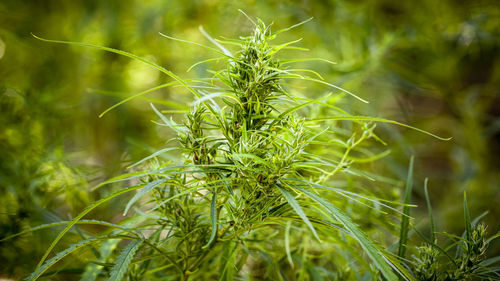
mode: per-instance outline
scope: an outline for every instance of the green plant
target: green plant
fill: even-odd
[[[334,187],[333,179],[371,179],[375,176],[356,168],[355,164],[375,161],[387,153],[373,153],[367,147],[369,141],[383,142],[374,133],[374,122],[384,122],[408,126],[394,121],[364,116],[352,116],[335,105],[336,96],[328,95],[313,101],[289,90],[284,81],[302,81],[320,83],[355,97],[352,93],[326,82],[314,71],[287,67],[298,60],[279,60],[276,55],[284,49],[301,49],[292,45],[298,41],[271,45],[277,35],[300,24],[272,33],[269,26],[257,19],[253,35],[236,40],[216,40],[206,35],[221,51],[207,47],[222,56],[216,59],[227,61],[227,68],[211,72],[214,76],[202,79],[184,80],[159,65],[124,51],[82,43],[45,40],[52,42],[94,47],[136,59],[152,66],[176,80],[143,92],[135,97],[161,87],[182,86],[197,97],[183,124],[178,124],[152,106],[161,121],[160,125],[173,129],[180,147],[167,147],[138,162],[135,166],[149,162],[149,169],[120,176],[100,185],[120,182],[135,183],[91,204],[71,221],[41,226],[35,229],[64,225],[65,227],[54,240],[40,261],[36,270],[26,279],[35,280],[43,276],[58,274],[47,270],[78,249],[91,249],[94,257],[81,273],[84,281],[109,276],[111,280],[193,279],[197,280],[249,278],[294,280],[349,279],[369,276],[373,279],[397,280],[399,276],[412,281],[412,276],[392,255],[370,239],[352,219],[353,211],[347,212],[343,208],[371,212],[373,221],[385,210],[395,211],[392,203],[378,200],[369,194],[365,195]],[[116,224],[82,218],[93,210],[117,196],[140,189],[125,205],[124,214],[128,214],[134,204],[141,201],[145,203],[135,214]],[[52,257],[48,257],[65,234],[76,224],[90,224],[108,227],[107,231],[75,243]],[[180,149],[182,161],[162,161],[159,156]],[[239,46],[238,54],[234,55],[220,43]],[[129,241],[115,258],[113,250],[121,245],[120,241]],[[318,115],[315,106],[328,110],[328,115]],[[323,263],[320,258],[328,255],[334,257]],[[394,231],[394,226],[389,224],[387,232]],[[275,237],[281,233],[283,238]]]
[[[488,258],[486,252],[490,242],[499,237],[500,233],[487,238],[486,233],[486,225],[477,223],[486,213],[471,221],[467,204],[465,193],[463,205],[466,230],[462,236],[457,236],[443,233],[450,241],[444,246],[439,245],[432,219],[432,211],[427,190],[427,180],[425,183],[425,194],[427,199],[429,210],[431,229],[431,235],[430,239],[417,232],[426,242],[421,246],[417,248],[418,256],[414,256],[410,264],[416,278],[423,281],[435,281],[496,280],[500,280],[500,268],[490,266],[500,261],[500,257],[492,257]],[[453,258],[453,249],[455,253]]]

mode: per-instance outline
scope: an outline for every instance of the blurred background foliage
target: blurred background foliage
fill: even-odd
[[[365,104],[347,96],[340,101],[341,107],[352,113],[393,119],[453,139],[449,141],[440,141],[423,134],[393,126],[379,125],[377,130],[392,151],[390,155],[370,165],[379,174],[401,181],[406,177],[409,156],[416,155],[414,201],[419,207],[412,210],[418,228],[428,230],[423,192],[423,179],[427,176],[437,223],[437,230],[460,234],[463,230],[461,195],[467,190],[472,216],[489,211],[485,219],[490,234],[500,231],[500,164],[500,5],[496,1],[424,0],[420,1],[368,0],[344,1],[159,1],[96,1],[92,0],[56,1],[27,1],[5,0],[0,2],[0,155],[0,238],[15,233],[30,226],[67,219],[81,211],[85,205],[110,191],[104,188],[92,193],[91,188],[103,180],[123,172],[125,166],[161,148],[168,136],[149,120],[156,118],[148,103],[161,99],[187,104],[194,98],[180,88],[165,88],[118,107],[100,118],[98,114],[126,97],[170,80],[148,66],[117,55],[89,49],[50,44],[36,40],[30,33],[46,38],[86,42],[125,50],[152,60],[186,79],[206,75],[206,64],[185,72],[195,62],[216,56],[205,49],[165,39],[158,32],[184,39],[209,44],[197,28],[201,24],[211,36],[232,38],[250,33],[252,25],[237,9],[275,24],[274,31],[314,16],[313,21],[289,32],[283,40],[303,38],[300,45],[312,51],[306,53],[293,51],[287,55],[295,58],[319,57],[334,61],[336,65],[309,63],[302,64],[322,74],[325,79],[352,91],[371,103]],[[32,235],[0,244],[0,276],[21,277],[32,271],[39,257],[54,236],[54,232],[44,231],[44,235]],[[111,220],[120,214],[120,201],[103,207],[92,214],[93,218]],[[325,86],[311,84],[301,91],[307,96],[313,98],[326,94]],[[376,192],[396,198],[402,193],[400,188]],[[489,250],[493,253],[500,253],[497,241]]]

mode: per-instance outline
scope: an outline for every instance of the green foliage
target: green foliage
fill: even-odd
[[[114,265],[111,272],[109,280],[114,281],[118,281],[122,280],[123,276],[127,271],[131,261],[141,244],[141,240],[137,240],[130,243],[123,248]]]
[[[411,203],[411,196],[413,185],[413,172],[414,158],[412,157],[410,161],[406,185],[404,203],[406,204],[403,209],[403,216],[401,220],[400,236],[398,248],[398,256],[401,258],[405,258],[405,253],[407,245],[408,238],[408,234],[410,223],[410,208],[409,204]]]
[[[142,184],[122,189],[90,205],[70,222],[52,243],[39,263],[39,269],[28,280],[35,280],[60,258],[44,261],[64,235],[88,213],[100,205],[122,194],[143,188],[127,202],[124,213],[128,212],[132,205],[149,193],[153,195],[147,214],[137,213],[142,223],[132,231],[137,240],[123,249],[111,272],[112,278],[120,279],[125,273],[131,279],[166,278],[187,279],[214,278],[216,273],[208,269],[218,264],[220,269],[218,278],[231,280],[244,272],[243,267],[248,266],[249,257],[257,253],[268,260],[271,271],[260,277],[302,279],[305,271],[312,280],[324,275],[306,258],[306,248],[300,259],[288,249],[288,259],[295,271],[284,273],[284,269],[269,256],[274,253],[257,246],[260,240],[256,235],[269,235],[284,228],[288,221],[303,221],[317,239],[323,241],[316,229],[323,229],[322,236],[330,242],[356,251],[356,243],[364,250],[376,269],[359,267],[355,271],[377,278],[378,272],[389,280],[398,280],[391,267],[401,268],[395,260],[389,261],[386,254],[342,211],[321,194],[323,189],[330,189],[343,196],[348,193],[324,185],[340,173],[352,173],[361,177],[361,172],[349,169],[351,163],[376,159],[366,150],[358,150],[362,143],[371,138],[379,140],[373,132],[374,126],[364,123],[367,117],[342,116],[358,124],[362,136],[356,137],[356,130],[346,140],[344,134],[320,125],[305,125],[306,119],[297,113],[309,104],[322,104],[317,100],[310,100],[287,90],[282,81],[295,79],[312,82],[321,81],[302,74],[294,74],[306,70],[283,67],[276,56],[280,50],[293,49],[293,41],[275,46],[271,43],[279,32],[272,34],[269,27],[258,19],[253,34],[238,40],[220,41],[237,45],[241,48],[234,57],[227,49],[222,48],[229,68],[211,72],[213,77],[190,80],[191,85],[163,67],[124,51],[88,44],[40,39],[48,42],[73,44],[98,48],[139,60],[165,73],[198,97],[186,118],[185,124],[180,125],[165,116],[153,106],[163,125],[173,129],[178,135],[177,139],[182,149],[183,163],[154,162],[151,170],[118,177],[107,182],[141,179]],[[342,152],[330,158],[315,154],[312,147],[315,140],[318,144],[339,146]],[[336,224],[343,232],[354,239],[329,233]],[[132,267],[135,251],[139,252],[141,262]],[[263,273],[251,269],[244,274],[256,277]],[[141,230],[145,226],[153,232],[147,239]],[[368,157],[351,158],[350,154],[355,152]],[[310,118],[309,123],[330,121]],[[70,248],[64,256],[81,246]],[[370,202],[381,204],[375,199],[366,199]],[[338,122],[329,124],[338,128]],[[292,262],[298,259],[297,267]],[[356,258],[363,260],[357,253]],[[139,248],[141,240],[144,246]]]
[[[460,237],[451,235],[447,235],[451,240],[450,244],[443,246],[439,246],[436,238],[436,233],[432,232],[430,240],[422,246],[417,248],[418,256],[414,256],[411,266],[417,279],[422,281],[481,280],[500,280],[500,268],[489,266],[499,260],[499,257],[494,257],[487,259],[486,251],[489,245],[498,235],[487,238],[486,233],[486,228],[484,224],[478,224],[479,217],[471,223],[465,192],[463,205],[465,221],[465,233]],[[456,253],[454,258],[450,255],[454,249]]]
[[[436,233],[434,223],[452,233],[462,232],[461,214],[464,210],[468,222],[468,211],[455,202],[466,189],[472,214],[488,209],[491,215],[482,217],[489,233],[498,231],[496,198],[498,191],[498,116],[496,92],[498,81],[498,5],[492,1],[470,4],[424,0],[417,3],[381,1],[312,1],[288,3],[276,1],[168,1],[130,2],[50,1],[46,4],[7,0],[0,3],[0,110],[0,217],[0,278],[20,279],[30,273],[53,240],[41,267],[50,266],[41,276],[57,280],[107,280],[129,238],[142,244],[128,265],[123,280],[207,279],[334,280],[381,280],[380,269],[388,261],[404,275],[421,280],[440,280],[444,278],[495,279],[498,245],[485,235],[472,220],[462,236]],[[198,24],[215,33],[233,34],[249,27],[236,12],[239,7],[284,26],[314,16],[304,29],[295,24],[280,35],[302,37],[301,46],[273,37],[270,54],[280,63],[267,69],[286,93],[270,101],[253,100],[247,104],[272,105],[271,112],[249,118],[266,122],[263,130],[242,128],[231,143],[239,150],[228,152],[228,140],[224,130],[234,134],[232,114],[240,109],[238,120],[245,120],[242,100],[227,82],[241,76],[236,67],[253,74],[253,66],[230,64],[242,55],[245,40],[213,39]],[[413,190],[404,194],[418,205],[428,203],[430,223],[423,219],[422,208],[413,208],[408,200],[397,206],[389,200],[399,200],[409,155],[416,155]],[[115,52],[88,52],[40,42],[28,36],[30,32],[47,38],[63,38],[112,47]],[[454,138],[451,142],[432,142],[425,135],[379,123],[408,124]],[[90,237],[104,238],[77,249],[78,253],[54,261],[51,255]],[[285,132],[287,127],[304,121],[306,140],[295,157],[286,158],[297,149],[293,143],[298,131]],[[199,42],[205,36],[215,47],[180,43],[188,40],[158,40],[158,31]],[[257,171],[263,176],[281,174],[275,188],[261,188],[260,180],[247,177]],[[257,216],[240,218],[248,231],[235,232],[233,216],[245,206],[245,213],[257,212]],[[153,112],[145,101],[152,102],[162,125],[172,128],[145,125]],[[181,79],[180,76],[199,77],[208,68],[219,67],[223,62],[228,65],[205,79]],[[440,188],[419,190],[419,175],[426,175]],[[398,237],[405,237],[406,260],[396,259]],[[174,133],[181,145],[157,150]],[[420,249],[415,247],[422,228],[431,233]],[[302,47],[314,48],[314,55],[330,59],[307,58]],[[384,142],[373,133],[375,122],[389,149],[377,146]],[[181,273],[189,263],[198,263],[198,270]],[[86,186],[110,178],[88,193]],[[401,120],[351,115],[347,111]],[[131,173],[112,178],[128,165]],[[78,215],[90,201],[103,199],[97,203]],[[260,203],[252,205],[241,198],[260,199]],[[191,65],[188,74],[172,76]],[[108,196],[127,185],[134,188]],[[195,157],[211,164],[194,164]],[[129,60],[133,53],[145,58]],[[207,180],[208,175],[221,175],[217,179]],[[194,103],[185,92],[197,96]],[[263,132],[267,127],[277,127],[275,131]],[[261,191],[257,198],[249,190]],[[119,239],[108,239],[117,235],[128,235]],[[248,141],[241,145],[244,131]],[[434,201],[435,217],[429,202]],[[243,79],[240,86],[253,80]],[[97,220],[83,220],[86,215]],[[207,59],[207,53],[218,57]]]

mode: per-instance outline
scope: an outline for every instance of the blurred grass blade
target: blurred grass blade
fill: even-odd
[[[464,212],[466,228],[466,233],[467,241],[471,241],[472,229],[472,225],[469,211],[467,201],[466,193],[464,190],[463,203]]]
[[[414,155],[410,159],[406,184],[404,204],[403,211],[404,216],[402,216],[400,231],[400,235],[398,251],[398,255],[400,258],[404,258],[408,239],[409,226],[410,218],[410,209],[409,204],[411,204],[411,196],[413,184],[413,177]]]
[[[431,241],[436,244],[435,227],[434,221],[433,217],[432,208],[428,191],[428,178],[426,178],[424,182],[424,191],[427,205],[428,209],[430,223]]]
[[[312,17],[293,25],[286,28],[281,29],[277,31],[273,34],[275,36],[283,32],[285,32],[300,26],[312,20],[314,18]]]
[[[290,230],[292,225],[292,221],[288,221],[286,225],[285,234],[285,249],[287,257],[287,259],[291,267],[294,268],[294,265],[293,260],[291,255],[290,244]]]
[[[224,52],[223,53],[229,57],[233,57],[232,53],[226,48],[221,44],[218,42],[204,30],[204,29],[200,24],[199,29],[200,31],[206,38],[220,49]]]
[[[151,92],[167,87],[173,85],[180,83],[176,81],[173,82],[164,84],[148,89],[124,99],[108,108],[99,115],[99,118],[102,118],[106,113],[119,106],[129,101],[134,99]],[[177,109],[183,110],[187,109],[187,107],[173,102],[169,100],[170,101],[167,101],[171,107],[173,107]]]

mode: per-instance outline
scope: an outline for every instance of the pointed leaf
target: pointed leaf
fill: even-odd
[[[410,213],[410,209],[409,205],[411,202],[411,196],[413,184],[413,173],[414,157],[412,156],[410,160],[406,185],[404,204],[403,211],[404,216],[402,216],[400,231],[400,237],[398,251],[398,257],[405,258],[406,244],[408,239],[409,225]]]
[[[127,204],[125,209],[123,213],[124,217],[126,215],[131,207],[134,203],[145,195],[150,192],[155,188],[164,183],[167,179],[163,178],[165,179],[154,180],[156,181],[151,182],[148,184],[132,197]]]
[[[321,240],[316,232],[315,228],[313,226],[307,216],[302,209],[298,203],[293,195],[288,191],[282,187],[278,186],[280,191],[294,210],[301,218],[311,230],[314,235],[318,241],[322,241]]]
[[[355,225],[351,219],[329,202],[308,190],[298,187],[293,187],[302,192],[325,208],[335,220],[340,222],[350,233],[352,237],[356,239],[361,246],[372,261],[375,266],[387,280],[394,281],[398,280],[397,276],[393,273],[391,268],[389,265],[390,263],[380,250],[377,247],[366,235],[359,227]]]
[[[136,252],[139,248],[142,242],[141,240],[137,240],[130,243],[123,248],[116,262],[111,271],[110,277],[107,281],[121,281],[123,276],[126,272],[130,263]]]
[[[216,188],[214,188],[212,192],[213,192],[211,203],[210,214],[212,231],[208,242],[207,243],[204,247],[205,248],[210,245],[215,238],[217,233],[218,228],[217,221],[217,195]]]

